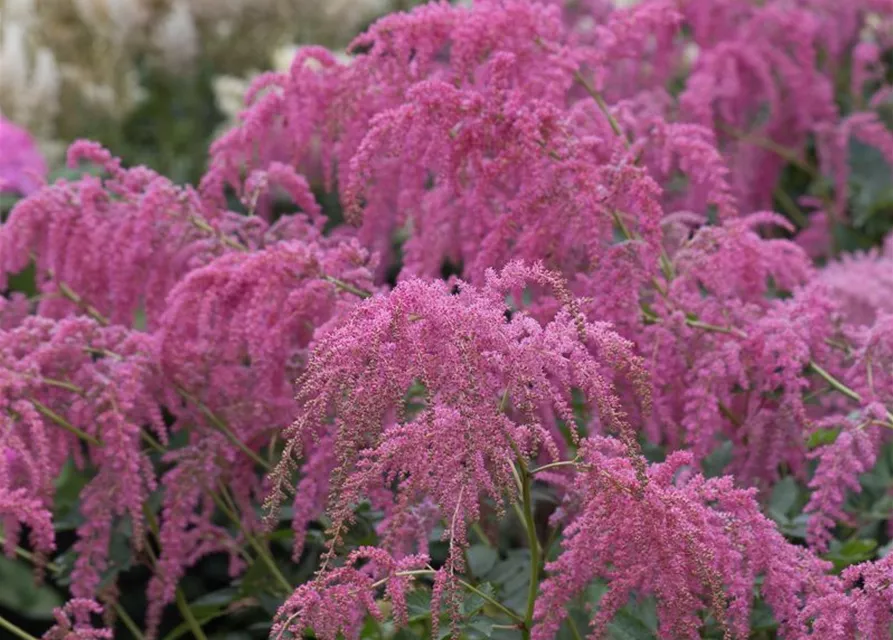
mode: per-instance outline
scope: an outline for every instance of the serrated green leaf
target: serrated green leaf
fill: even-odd
[[[415,589],[406,596],[407,610],[410,618],[426,615],[430,612],[430,592],[426,589]]]
[[[645,621],[626,610],[622,608],[614,617],[609,626],[610,637],[616,640],[653,640],[655,636],[654,632]]]
[[[33,569],[16,561],[0,556],[0,605],[23,616],[34,619],[48,619],[52,617],[53,608],[62,606],[64,599],[53,589],[47,585],[39,586],[35,584]]]
[[[799,493],[799,488],[794,478],[790,476],[781,479],[773,488],[769,503],[769,512],[773,519],[786,521],[788,516],[796,504]]]
[[[472,575],[478,578],[484,578],[495,565],[499,558],[499,554],[494,548],[480,544],[470,546],[467,552],[467,558],[470,571]]]
[[[467,636],[470,638],[490,638],[492,635],[494,621],[484,616],[476,616],[467,622],[465,629]]]

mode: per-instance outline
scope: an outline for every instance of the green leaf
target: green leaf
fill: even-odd
[[[74,529],[84,522],[79,512],[79,500],[81,491],[90,480],[89,474],[83,470],[78,469],[70,458],[65,464],[55,482],[56,490],[54,505],[54,527],[56,531],[66,531]]]
[[[467,552],[468,565],[472,575],[481,578],[485,577],[495,565],[499,558],[498,552],[494,548],[481,544],[470,546]]]
[[[261,593],[268,593],[272,591],[277,583],[271,577],[270,570],[263,561],[257,560],[246,570],[241,579],[239,586],[239,593],[241,597],[257,596]]]
[[[500,601],[507,606],[517,611],[521,611],[526,606],[530,556],[528,549],[515,549],[508,552],[506,559],[497,563],[487,576],[488,581],[492,582],[501,596]]]
[[[18,194],[4,193],[0,193],[0,214],[3,214],[4,219],[7,212],[10,212],[15,204],[20,200],[20,196]]]
[[[240,597],[239,590],[233,587],[227,587],[201,596],[190,603],[190,608],[196,616],[198,618],[208,615],[228,606]]]
[[[773,519],[787,521],[789,515],[796,504],[799,493],[799,488],[794,478],[789,475],[779,481],[773,489],[769,503],[769,514]]]
[[[619,640],[653,640],[655,636],[654,632],[646,622],[625,609],[621,609],[615,616],[609,627],[609,635],[612,639]]]
[[[825,557],[833,563],[836,571],[840,571],[849,566],[863,562],[872,558],[878,545],[877,541],[872,539],[853,539],[846,542],[832,541],[830,551]]]
[[[810,435],[807,441],[807,445],[810,450],[826,445],[832,444],[839,435],[840,429],[835,428],[833,429],[818,429]]]
[[[35,584],[34,574],[31,568],[22,564],[0,556],[0,604],[4,608],[15,612],[20,615],[34,619],[51,619],[53,609],[63,605],[63,600],[55,590],[48,586],[39,586]]]
[[[102,168],[90,163],[83,163],[76,168],[71,168],[64,166],[56,169],[49,174],[47,180],[49,185],[61,179],[72,181],[78,180],[85,175],[101,176],[103,172]]]
[[[724,468],[731,462],[733,453],[733,446],[731,440],[726,440],[720,446],[715,449],[703,460],[702,465],[703,471],[706,477],[716,477],[722,475]]]
[[[490,638],[492,635],[493,627],[493,623],[491,619],[484,616],[476,616],[466,623],[466,633],[469,638]]]
[[[474,615],[486,606],[486,600],[476,593],[470,591],[466,593],[461,609],[463,615]],[[484,583],[476,587],[480,592],[495,599],[495,591],[493,587],[490,583]]]
[[[430,592],[426,589],[413,589],[406,597],[408,616],[411,618],[427,615],[430,611]]]

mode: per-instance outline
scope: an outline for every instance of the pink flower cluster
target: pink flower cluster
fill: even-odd
[[[71,601],[48,636],[107,637],[86,624],[117,575],[108,555],[115,526],[128,521],[134,552],[150,566],[146,634],[155,636],[185,574],[205,555],[226,554],[235,580],[255,553],[272,563],[264,542],[288,506],[294,561],[302,559],[310,530],[322,523],[327,542],[315,576],[295,589],[274,620],[272,636],[360,637],[367,616],[407,626],[407,591],[430,588],[435,638],[442,611],[460,636],[468,580],[471,539],[513,517],[527,533],[531,586],[526,609],[514,611],[496,601],[489,608],[526,638],[554,638],[580,595],[594,582],[608,587],[591,614],[590,637],[600,638],[630,598],[654,598],[661,638],[697,638],[711,624],[725,638],[747,638],[756,601],[771,609],[780,638],[887,638],[893,623],[893,555],[871,559],[836,573],[824,556],[841,531],[857,527],[848,503],[893,437],[893,238],[883,247],[816,266],[811,259],[834,253],[814,226],[798,239],[788,218],[772,210],[786,167],[811,175],[821,189],[786,208],[821,224],[850,218],[848,148],[851,138],[875,147],[893,167],[893,135],[879,115],[890,91],[881,53],[893,44],[893,4],[884,0],[644,1],[622,10],[600,1],[481,0],[466,8],[439,1],[386,17],[355,40],[347,63],[318,47],[300,49],[288,73],[262,75],[249,90],[239,122],[211,146],[208,172],[197,187],[179,186],[145,167],[127,168],[99,145],[78,141],[68,153],[72,169],[87,161],[102,172],[42,187],[17,205],[0,229],[0,284],[32,267],[36,299],[9,294],[0,305],[0,516],[8,555],[27,543],[41,565],[58,550],[52,517],[57,478],[69,460],[92,474],[81,494]],[[781,479],[807,489],[805,540],[784,536],[763,507]],[[377,514],[374,546],[350,547],[360,504]],[[560,504],[550,519],[536,514],[534,489],[549,490]],[[722,477],[706,477],[704,465],[723,447],[730,453]],[[562,540],[557,558],[541,556],[540,527]],[[667,452],[663,462],[649,461],[642,443]],[[316,198],[336,195],[340,210],[324,210]],[[446,559],[433,561],[438,534],[447,547]]]
[[[29,195],[41,187],[46,177],[47,171],[47,165],[34,140],[28,132],[14,124],[0,115],[0,193],[10,193],[25,196]]]

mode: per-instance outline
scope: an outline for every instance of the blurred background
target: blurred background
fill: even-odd
[[[130,165],[145,164],[178,182],[194,182],[201,175],[211,138],[239,111],[243,90],[254,75],[266,70],[287,68],[297,44],[320,44],[338,51],[379,16],[417,4],[420,0],[0,0],[0,115],[33,135],[51,170],[59,166],[66,146],[75,138],[90,138],[101,142]]]

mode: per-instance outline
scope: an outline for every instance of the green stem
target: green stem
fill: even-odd
[[[84,390],[76,385],[66,381],[43,377],[39,378],[39,379],[43,384],[67,390],[80,395],[84,395]]]
[[[768,138],[752,135],[721,123],[717,123],[717,129],[745,143],[752,144],[772,152],[789,163],[799,168],[809,175],[813,180],[821,178],[821,174],[818,169],[800,157],[792,150],[779,144]]]
[[[532,477],[523,458],[518,457],[519,473],[522,483],[522,508],[524,519],[524,523],[531,555],[530,564],[530,580],[527,603],[522,632],[524,640],[530,640],[533,623],[534,608],[538,587],[540,564],[540,552],[533,511],[532,488]]]
[[[117,615],[136,640],[144,640],[144,636],[136,624],[119,603],[116,602],[112,605]],[[35,565],[39,565],[38,559],[30,552],[18,546],[14,547],[14,554],[23,559]],[[61,574],[62,569],[58,564],[51,562],[47,562],[43,566],[55,575]],[[0,546],[5,545],[6,540],[4,536],[0,533]]]
[[[38,559],[30,552],[18,546],[14,547],[14,554],[31,563],[39,566]],[[51,572],[55,574],[61,573],[62,569],[56,563],[48,562],[42,565]],[[0,533],[0,548],[6,544],[6,538]]]
[[[862,397],[855,391],[844,384],[817,363],[811,360],[808,366],[834,389],[848,398],[858,403],[862,403]],[[893,428],[893,413],[887,409],[886,414],[887,422],[882,424],[889,428]]]
[[[801,209],[797,205],[793,199],[780,187],[776,187],[773,194],[781,206],[795,222],[798,225],[802,228],[806,228],[809,224],[809,220]]]
[[[524,625],[524,619],[515,612],[491,596],[481,591],[473,585],[461,579],[456,580],[465,589],[477,595],[520,625]],[[410,576],[414,577],[432,575],[436,574],[436,570],[432,568],[419,570],[401,571],[396,573],[397,576],[406,577]],[[388,577],[373,584],[373,589],[385,584],[388,580]]]
[[[196,228],[212,235],[223,245],[236,250],[244,252],[249,250],[249,248],[218,230],[211,226],[205,219],[196,215],[192,215],[188,217],[189,222]]]
[[[32,635],[0,616],[0,628],[6,629],[8,631],[18,638],[25,640],[40,640]]]
[[[745,340],[748,336],[741,331],[733,327],[724,327],[702,322],[698,320],[686,318],[686,324],[689,326],[716,333],[720,333],[734,335]]]
[[[582,637],[572,617],[568,615],[567,619],[569,627],[574,638],[574,640],[582,640]]]
[[[207,639],[198,621],[189,607],[182,590],[178,587],[176,591],[176,604],[179,610],[188,624],[194,636],[197,640],[207,640]]]
[[[141,430],[141,437],[149,446],[151,448],[158,453],[164,453],[167,451],[162,444],[152,436],[149,432],[145,430]]]
[[[593,99],[602,113],[604,114],[615,135],[622,139],[627,149],[630,149],[631,144],[614,116],[610,112],[608,106],[600,93],[595,88],[582,74],[578,69],[574,73],[575,79]]]
[[[114,602],[113,607],[117,616],[136,640],[144,640],[145,637],[142,632],[133,620],[119,603]]]
[[[96,321],[99,325],[106,326],[109,324],[109,320],[102,315],[97,309],[85,301],[65,283],[57,280],[57,284],[59,291],[62,295],[80,308],[90,317]],[[50,277],[53,277],[50,272]]]
[[[833,388],[850,399],[860,403],[862,400],[861,396],[856,392],[848,387],[838,380],[826,370],[815,362],[810,360],[809,367],[829,384]]]
[[[478,589],[466,581],[459,579],[458,582],[466,589],[477,595],[512,619],[520,624],[524,624],[524,620],[516,613],[492,597]]]
[[[479,522],[474,522],[471,526],[472,530],[476,533],[482,544],[483,544],[487,547],[493,547],[493,545],[489,538],[483,529]]]
[[[31,398],[29,400],[37,411],[54,422],[58,425],[87,442],[96,446],[102,446],[102,442],[93,436],[85,432],[79,428],[73,425],[64,418],[45,405],[35,399]]]
[[[529,475],[533,476],[541,472],[551,469],[560,467],[576,465],[579,461],[576,459],[572,460],[565,460],[549,463],[535,468],[528,471]]]
[[[236,512],[236,507],[233,501],[229,497],[224,487],[221,486],[221,494],[222,498],[213,493],[212,498],[217,505],[238,528],[251,546],[282,588],[285,594],[289,595],[293,592],[294,588],[284,576],[281,572],[270,554],[268,549],[256,539],[256,537],[246,530]]]
[[[181,396],[189,402],[193,403],[210,422],[220,431],[224,434],[227,439],[254,462],[265,470],[270,472],[271,468],[268,462],[251,449],[236,436],[230,429],[227,424],[202,402],[179,385],[175,385],[176,389]]]
[[[368,291],[334,277],[326,275],[322,277],[322,279],[334,285],[338,288],[344,291],[352,294],[364,299],[371,297],[372,293]]]

